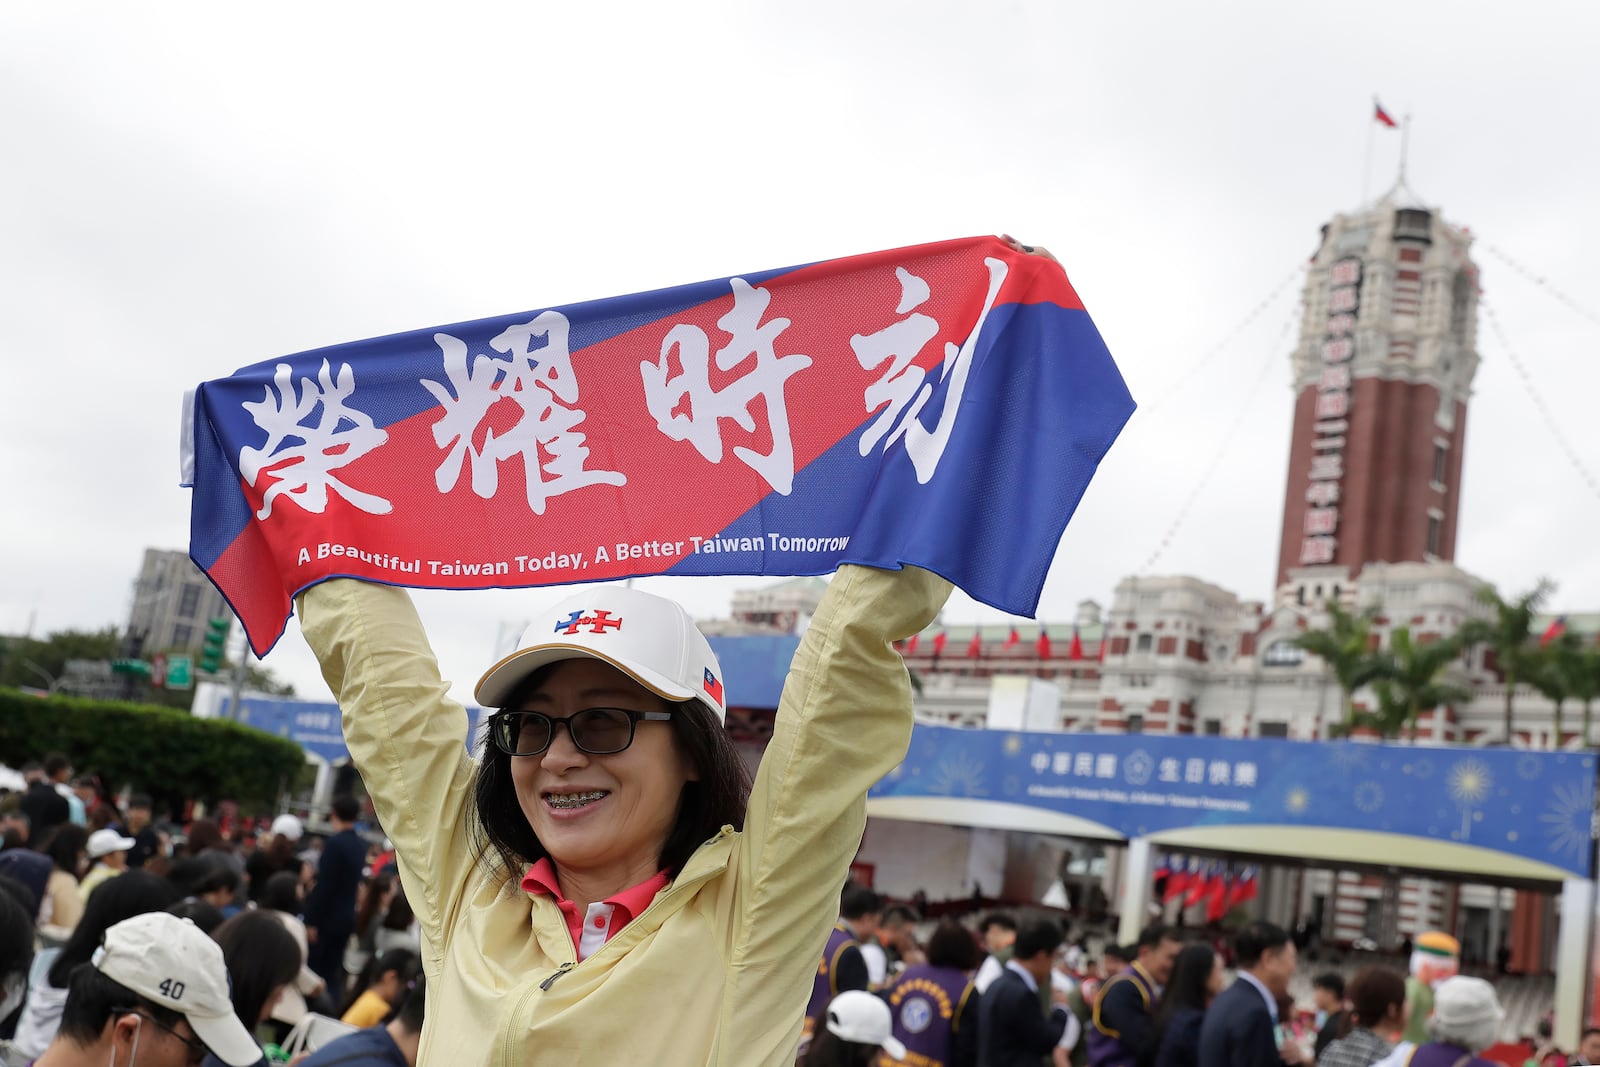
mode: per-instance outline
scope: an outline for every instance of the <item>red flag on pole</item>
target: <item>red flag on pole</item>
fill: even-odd
[[[1236,879],[1228,895],[1228,907],[1231,908],[1254,898],[1258,895],[1257,873],[1259,868],[1249,867]]]
[[[1184,908],[1196,906],[1206,897],[1210,883],[1210,879],[1206,871],[1197,867],[1192,872],[1189,878],[1186,894],[1183,903]]]
[[[1208,889],[1206,918],[1209,923],[1221,920],[1227,913],[1231,878],[1219,867],[1213,874]]]
[[[1399,125],[1375,99],[1374,104],[1374,117],[1375,121],[1388,128],[1395,128]]]
[[[906,643],[905,648],[905,654],[910,655],[915,653],[920,641],[920,633],[912,635]]]
[[[1071,641],[1069,646],[1068,659],[1074,661],[1080,661],[1084,659],[1084,651],[1079,630],[1075,623],[1073,630]]]
[[[974,633],[967,647],[967,656],[970,658],[979,658],[982,651],[982,644],[981,631],[975,627]]]
[[[933,639],[933,648],[935,657],[942,655],[947,641],[947,633],[942,629]]]
[[[1190,881],[1189,867],[1180,858],[1174,858],[1167,878],[1165,890],[1163,897],[1163,903],[1170,902],[1181,897],[1187,889]]]
[[[1013,624],[1010,629],[1009,634],[1004,644],[1004,648],[1010,649],[1019,643],[1020,637],[1016,626]]]
[[[1046,628],[1042,625],[1036,644],[1036,650],[1038,658],[1043,660],[1052,658],[1053,654],[1052,645]]]
[[[1106,654],[1106,650],[1108,642],[1107,631],[1103,628],[1097,653],[1097,661],[1103,664]]]
[[[1560,615],[1550,623],[1541,636],[1539,642],[1541,648],[1560,638],[1566,631],[1566,620],[1564,615]]]

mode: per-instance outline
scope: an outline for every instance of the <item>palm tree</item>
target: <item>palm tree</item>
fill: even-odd
[[[1519,679],[1525,678],[1534,647],[1532,639],[1533,620],[1543,603],[1554,590],[1554,585],[1546,579],[1540,579],[1535,588],[1511,600],[1504,600],[1492,586],[1479,587],[1478,598],[1494,612],[1491,619],[1469,620],[1458,633],[1464,646],[1487,644],[1495,651],[1497,667],[1505,684],[1504,729],[1504,744],[1511,745],[1513,734],[1513,694]]]
[[[1569,680],[1571,697],[1581,702],[1583,707],[1582,743],[1587,748],[1594,744],[1591,731],[1593,701],[1600,697],[1600,647],[1586,645],[1578,649],[1574,673]]]
[[[1308,631],[1298,635],[1292,640],[1295,645],[1322,658],[1336,679],[1344,697],[1344,722],[1346,731],[1358,724],[1353,696],[1362,687],[1390,675],[1393,671],[1387,657],[1371,649],[1372,612],[1348,613],[1336,600],[1326,603],[1331,625],[1325,630]]]
[[[1391,633],[1388,659],[1396,698],[1403,708],[1405,722],[1415,743],[1420,713],[1444,705],[1463,704],[1471,699],[1470,691],[1458,686],[1439,683],[1438,676],[1442,670],[1459,657],[1463,646],[1455,637],[1423,642],[1414,641],[1408,627],[1401,626]]]
[[[1530,668],[1529,681],[1554,705],[1553,724],[1556,749],[1562,746],[1562,706],[1567,699],[1581,699],[1585,708],[1583,743],[1588,746],[1591,715],[1590,705],[1600,689],[1600,655],[1592,648],[1584,648],[1575,634],[1563,633],[1551,643],[1537,650]]]

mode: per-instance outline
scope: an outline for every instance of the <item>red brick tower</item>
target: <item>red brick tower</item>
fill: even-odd
[[[1468,255],[1470,234],[1445,222],[1436,209],[1423,207],[1402,183],[1377,204],[1327,223],[1305,283],[1302,333],[1293,357],[1296,403],[1277,579],[1280,599],[1305,600],[1339,595],[1369,562],[1454,560],[1467,403],[1478,360],[1476,349],[1477,269]]]

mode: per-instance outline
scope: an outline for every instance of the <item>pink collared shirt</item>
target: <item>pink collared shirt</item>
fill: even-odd
[[[667,871],[661,871],[652,877],[601,902],[590,904],[585,914],[580,917],[576,904],[562,897],[553,865],[547,856],[536,862],[522,879],[521,886],[527,893],[549,895],[554,899],[565,918],[578,960],[585,959],[609,940],[649,905],[669,881]]]

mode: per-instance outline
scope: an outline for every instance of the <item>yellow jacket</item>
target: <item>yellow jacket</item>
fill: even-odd
[[[423,961],[429,979],[427,1017],[419,1061],[422,1066],[549,1064],[553,1067],[755,1067],[792,1065],[817,961],[837,913],[837,898],[865,826],[865,791],[904,757],[913,723],[908,672],[890,643],[925,628],[949,594],[950,584],[924,570],[883,571],[846,565],[831,584],[795,656],[740,833],[728,827],[702,845],[650,906],[591,956],[578,964],[564,918],[549,896],[532,896],[475,860],[469,837],[469,797],[476,765],[462,745],[463,714],[448,694],[409,597],[400,589],[348,580],[327,581],[301,595],[301,626],[342,709],[346,741],[398,855],[402,881],[423,932]]]

